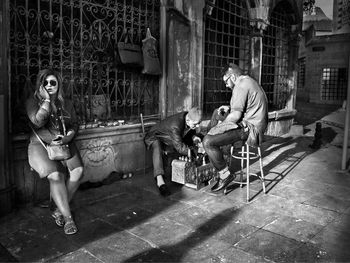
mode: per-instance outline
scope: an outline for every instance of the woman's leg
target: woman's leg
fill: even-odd
[[[53,172],[46,177],[48,178],[50,185],[50,192],[53,199],[57,207],[64,217],[70,217],[71,213],[69,205],[68,194],[65,182],[65,177],[63,173],[57,172]]]
[[[66,183],[68,195],[68,201],[71,201],[74,195],[80,184],[80,180],[82,176],[83,172],[83,167],[78,167],[70,171],[69,170],[70,175]]]
[[[70,149],[72,156],[71,158],[65,161],[67,167],[69,171],[69,177],[66,183],[68,195],[68,201],[71,201],[80,184],[81,179],[83,175],[83,165],[79,151],[76,146],[74,142],[73,141],[70,145]]]

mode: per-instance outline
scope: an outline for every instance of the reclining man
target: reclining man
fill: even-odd
[[[170,192],[164,181],[163,152],[166,148],[174,149],[177,153],[188,156],[188,150],[192,151],[193,156],[197,153],[195,144],[201,143],[200,135],[196,135],[196,129],[201,121],[202,117],[202,111],[195,107],[187,111],[182,112],[166,118],[151,128],[145,136],[145,143],[148,149],[152,147],[152,153],[154,173],[154,177],[160,193],[162,196],[166,196],[170,195]]]
[[[218,180],[211,189],[214,192],[224,189],[227,185],[235,179],[235,175],[230,173],[226,162],[223,157],[223,153],[220,149],[221,146],[232,144],[240,140],[244,141],[251,146],[256,146],[260,144],[264,133],[267,127],[268,117],[268,107],[266,95],[262,88],[254,79],[247,75],[243,75],[243,71],[237,65],[230,63],[224,70],[223,80],[226,86],[233,90],[230,102],[230,108],[222,106],[218,109],[223,111],[222,115],[227,115],[225,119],[217,124],[209,130],[208,134],[203,138],[203,146],[213,166],[217,169],[219,176]],[[213,117],[210,125],[213,126]]]

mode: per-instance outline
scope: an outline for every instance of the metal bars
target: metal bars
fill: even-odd
[[[345,68],[323,68],[321,84],[321,100],[328,101],[341,101],[346,99],[347,85],[347,69]]]
[[[141,69],[130,67],[114,65],[114,50],[124,30],[130,30],[135,44],[141,44],[141,40],[146,36],[147,27],[149,27],[154,37],[159,39],[160,19],[160,0],[154,0],[34,0],[10,0],[10,52],[11,82],[10,87],[12,96],[11,107],[13,118],[13,132],[18,133],[26,131],[24,105],[25,99],[34,89],[36,75],[41,69],[52,67],[63,75],[65,93],[75,102],[76,109],[82,123],[96,120],[103,121],[111,119],[123,119],[127,121],[137,119],[140,113],[149,114],[158,113],[159,89],[159,77],[141,74]]]
[[[305,73],[306,67],[305,69],[306,63],[306,59],[305,57],[298,59],[298,89],[304,89],[305,87]]]
[[[232,91],[225,87],[222,77],[222,68],[226,66],[229,62],[233,62],[240,66],[246,71],[248,70],[249,56],[249,26],[248,13],[247,9],[244,5],[243,1],[236,0],[232,1],[226,0],[221,0],[214,3],[208,2],[209,7],[205,18],[204,77],[204,96],[203,111],[206,116],[210,116],[213,110],[219,106],[229,104]]]
[[[291,26],[286,18],[287,14],[282,5],[278,5],[273,11],[270,19],[270,23],[263,37],[263,62],[262,69],[261,84],[267,95],[269,106],[269,111],[278,110],[284,108],[290,95],[290,88],[288,82],[288,37],[290,34],[290,30]]]

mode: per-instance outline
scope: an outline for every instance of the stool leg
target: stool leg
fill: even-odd
[[[258,147],[259,160],[260,168],[261,178],[263,187],[263,191],[265,195],[266,194],[265,181],[264,182],[265,177],[264,179],[263,165],[262,160],[261,149],[262,148]]]
[[[250,154],[249,156],[250,152],[249,146],[250,145],[246,144],[246,177],[247,193],[247,202],[249,202],[249,189],[250,183],[249,179],[250,175],[250,168],[249,170],[250,164]]]
[[[241,182],[240,186],[242,189],[243,185],[243,181],[244,165],[244,148],[245,150],[244,146],[242,146],[241,151],[241,165],[240,178],[240,182]]]

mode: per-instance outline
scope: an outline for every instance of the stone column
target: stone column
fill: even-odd
[[[296,25],[292,25],[292,30],[289,43],[288,68],[289,83],[288,84],[291,91],[291,95],[288,100],[286,106],[287,109],[295,109],[296,99],[297,85],[298,63],[298,57],[299,45],[301,37],[301,33],[300,24],[294,24]]]
[[[250,24],[252,28],[253,32],[251,42],[251,64],[250,75],[258,81],[258,83],[261,83],[262,64],[263,46],[262,37],[263,39],[263,32],[266,28],[269,23],[268,18],[269,7],[262,4],[262,3],[254,7],[250,7],[248,8],[250,20]]]
[[[9,38],[8,33],[9,27],[8,23],[9,23],[9,0],[0,1],[0,216],[5,214],[11,211],[13,199],[10,175],[9,157],[11,152],[10,149],[9,137],[8,102],[9,98],[8,94],[9,80],[9,73],[7,51]]]
[[[162,73],[160,80],[159,91],[159,111],[163,119],[166,116],[167,108],[167,99],[166,101],[167,95],[167,50],[167,34],[166,36],[167,28],[167,19],[166,12],[167,0],[161,0],[160,15],[160,41],[159,39],[160,47],[160,59],[161,63]]]
[[[182,111],[190,109],[193,106],[201,106],[202,102],[202,86],[203,56],[203,10],[205,6],[205,0],[192,1],[176,0],[163,4],[166,11],[166,34],[167,40],[164,46],[167,51],[166,56],[166,83],[161,87],[166,89],[161,92],[165,98],[166,116],[172,115]]]

